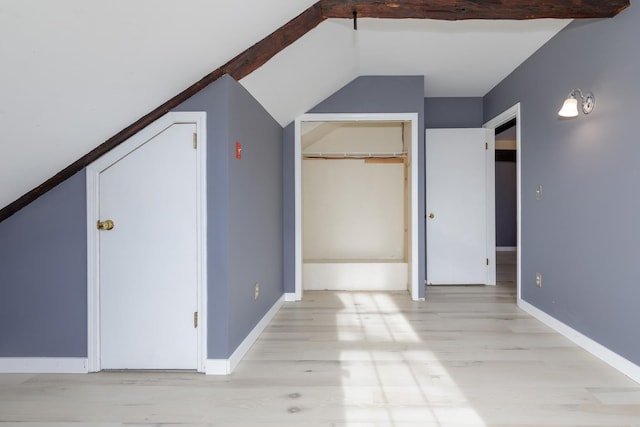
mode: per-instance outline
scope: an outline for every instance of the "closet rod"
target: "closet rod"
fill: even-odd
[[[303,153],[304,158],[319,158],[330,159],[351,158],[355,159],[378,158],[406,158],[408,153],[404,152],[371,153],[369,152],[318,152],[316,153]]]

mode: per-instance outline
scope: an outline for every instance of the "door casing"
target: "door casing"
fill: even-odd
[[[88,372],[100,372],[100,317],[99,242],[96,224],[98,220],[100,195],[99,180],[100,173],[157,135],[165,129],[177,123],[192,123],[196,125],[196,131],[198,147],[197,152],[197,204],[196,208],[197,234],[197,285],[198,299],[197,303],[199,316],[197,345],[198,363],[197,368],[198,372],[205,372],[205,365],[207,357],[207,293],[206,208],[207,204],[206,195],[206,112],[170,112],[133,136],[88,166],[86,172],[87,214],[87,292]]]
[[[521,274],[522,268],[521,263],[522,243],[521,239],[522,219],[522,186],[521,163],[521,148],[522,144],[521,133],[521,111],[520,102],[511,107],[487,122],[482,126],[493,131],[498,127],[515,118],[516,120],[516,170],[517,214],[517,240],[516,265],[517,273],[516,277],[517,295],[517,300],[519,304],[521,300]]]

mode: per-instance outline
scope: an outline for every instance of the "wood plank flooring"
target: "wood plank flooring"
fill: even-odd
[[[85,375],[0,375],[0,426],[40,427],[77,426],[111,427],[116,426],[339,426],[343,427],[398,426],[640,426],[640,386],[518,309],[515,304],[514,263],[508,254],[502,256],[497,287],[428,287],[428,302],[411,302],[407,293],[337,292],[308,292],[301,303],[287,303],[230,377],[213,377],[195,373],[165,372],[107,372]]]

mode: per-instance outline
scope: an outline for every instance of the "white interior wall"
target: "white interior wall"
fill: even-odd
[[[307,261],[314,260],[393,260],[404,261],[404,164],[377,164],[367,163],[362,159],[356,160],[303,160],[303,259]]]
[[[405,260],[404,232],[405,212],[404,204],[404,165],[396,163],[370,163],[363,159],[314,159],[303,161],[302,169],[303,259],[316,261],[323,260]],[[368,123],[356,122],[338,124],[326,123],[303,136],[304,153],[386,153],[403,151],[403,127],[401,122]],[[323,127],[329,131],[322,132]]]
[[[401,122],[381,122],[365,123],[359,122],[338,124],[325,122],[321,126],[317,126],[304,134],[303,139],[304,154],[313,153],[328,153],[332,152],[341,153],[349,152],[372,153],[399,153],[403,151],[403,127]],[[328,132],[321,132],[324,127]]]

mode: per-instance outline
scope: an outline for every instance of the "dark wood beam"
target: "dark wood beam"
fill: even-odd
[[[319,4],[316,3],[301,14],[283,26],[230,61],[222,67],[223,73],[231,75],[235,80],[239,80],[245,77],[266,63],[278,53],[296,41],[301,37],[317,26],[326,19],[323,15]]]
[[[630,0],[558,0],[554,1],[544,0],[532,0],[526,1],[516,0],[364,0],[320,0],[324,18],[338,18],[353,19],[353,13],[357,12],[358,18],[378,18],[401,19],[406,18],[448,20],[483,19],[496,20],[518,20],[548,18],[570,19],[575,18],[607,18],[615,16],[630,5]]]
[[[237,80],[242,79],[271,59],[271,58],[325,20],[322,15],[320,6],[316,3],[301,14],[265,38],[235,57],[219,68],[213,71],[177,95],[122,130],[41,184],[0,210],[0,222],[9,217],[78,172],[152,123],[227,73]]]

